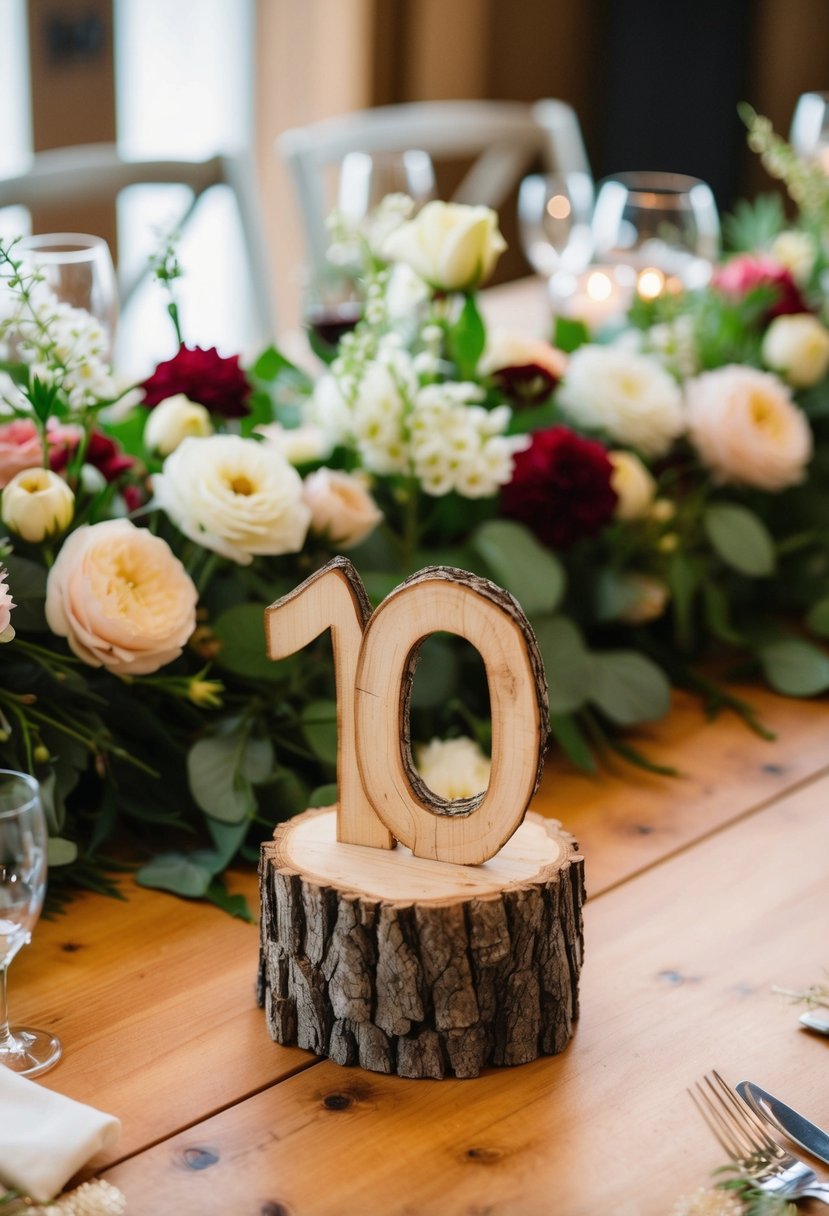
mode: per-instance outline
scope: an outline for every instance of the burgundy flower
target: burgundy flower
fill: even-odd
[[[770,255],[747,253],[734,257],[714,273],[712,283],[722,294],[738,300],[759,287],[769,287],[775,290],[777,297],[764,316],[768,320],[778,315],[802,313],[810,310],[794,280],[790,271]]]
[[[121,450],[115,441],[98,431],[92,431],[84,456],[84,463],[91,465],[100,471],[107,482],[112,482],[135,465],[135,460]],[[65,469],[77,448],[80,438],[78,432],[67,428],[61,431],[50,449],[50,465],[53,471],[60,472]]]
[[[549,369],[536,363],[503,367],[492,373],[492,380],[494,385],[510,404],[517,408],[539,404],[548,399],[560,379],[552,375]]]
[[[530,448],[516,455],[513,480],[502,489],[501,502],[504,514],[525,523],[541,541],[553,549],[565,549],[580,539],[595,535],[612,517],[618,496],[611,486],[612,466],[605,448],[598,442],[583,438],[563,425],[535,432]]]
[[[206,350],[198,347],[192,348],[182,345],[173,358],[158,365],[155,371],[141,386],[145,393],[143,406],[153,408],[168,397],[183,394],[192,401],[202,404],[212,413],[228,418],[244,417],[249,411],[248,401],[252,388],[239,365],[239,356],[222,357],[214,347]]]

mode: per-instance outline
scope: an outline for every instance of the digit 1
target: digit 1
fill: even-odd
[[[308,645],[327,629],[331,630],[337,697],[337,770],[338,790],[337,839],[342,842],[389,849],[394,847],[394,838],[377,816],[364,791],[357,765],[354,693],[358,658],[366,625],[371,613],[371,607],[361,580],[348,560],[338,556],[292,592],[265,610],[265,627],[268,658],[276,660],[287,657]]]
[[[464,572],[437,567],[423,570],[392,591],[375,612],[365,628],[356,677],[356,751],[364,788],[382,822],[415,856],[462,864],[477,864],[495,855],[518,827],[539,781],[547,730],[547,697],[541,658],[529,623],[515,600],[493,584]],[[451,631],[468,640],[479,651],[486,667],[492,723],[492,767],[488,790],[472,798],[451,802],[436,796],[422,781],[414,768],[409,741],[409,698],[418,648],[429,633]]]

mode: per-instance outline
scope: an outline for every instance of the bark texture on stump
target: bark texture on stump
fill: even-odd
[[[271,1035],[279,1043],[299,1046],[342,1063],[412,1078],[475,1077],[485,1065],[518,1065],[562,1050],[568,1043],[578,1011],[578,979],[582,958],[583,861],[574,840],[555,822],[531,814],[497,856],[481,866],[462,866],[416,858],[400,846],[393,852],[336,843],[335,808],[307,812],[279,827],[274,841],[263,844],[260,868],[261,938],[259,993]]]

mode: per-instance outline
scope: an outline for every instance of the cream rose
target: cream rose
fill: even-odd
[[[486,788],[490,777],[491,762],[475,741],[467,736],[449,740],[432,739],[428,745],[422,745],[416,749],[416,765],[421,778],[434,793],[446,799],[455,799],[472,797]]]
[[[323,467],[304,479],[304,498],[311,512],[311,530],[325,537],[334,546],[344,550],[354,547],[367,537],[383,519],[383,514],[359,477]]]
[[[788,229],[779,233],[772,243],[770,250],[771,256],[789,271],[797,284],[802,285],[808,281],[814,268],[817,252],[815,243],[810,234]]]
[[[484,206],[472,206],[435,200],[427,203],[413,219],[402,224],[391,233],[383,245],[383,255],[390,260],[406,263],[425,281],[438,291],[472,290],[490,275],[499,256],[507,247],[498,227],[498,217],[494,211]]]
[[[205,437],[211,435],[214,430],[209,412],[204,406],[189,400],[183,392],[163,400],[150,411],[144,430],[144,441],[148,449],[166,456],[173,452],[186,437]]]
[[[165,461],[161,472],[153,478],[154,501],[184,533],[200,545],[240,564],[249,564],[255,554],[273,555],[297,552],[302,548],[310,519],[310,511],[303,499],[302,479],[281,453],[261,442],[233,435],[215,435],[205,438],[186,438]]]
[[[28,542],[35,544],[64,532],[71,522],[74,514],[74,494],[66,482],[57,474],[50,470],[39,467],[21,471],[12,478],[2,491],[2,520],[11,530]]]
[[[559,402],[576,423],[604,431],[617,440],[637,448],[650,457],[664,454],[684,429],[681,391],[672,376],[652,358],[614,346],[585,345],[576,350],[570,357],[566,375],[558,395]]]
[[[811,313],[779,315],[770,324],[764,337],[762,350],[763,358],[767,366],[783,375],[789,383],[798,388],[804,388],[813,385],[823,378],[829,368],[829,330]]]
[[[148,675],[178,657],[195,627],[197,594],[194,584],[165,541],[126,520],[112,520],[79,528],[67,537],[48,576],[45,607],[47,622],[55,634],[66,638],[72,651],[90,666],[102,666],[119,675]]]
[[[293,465],[326,459],[331,453],[333,444],[328,435],[318,425],[308,424],[286,429],[279,423],[268,423],[255,427],[255,433],[261,436],[266,444],[278,451]]]
[[[645,465],[634,453],[624,450],[608,452],[613,469],[611,476],[611,486],[618,496],[614,514],[617,518],[625,520],[641,519],[649,514],[653,503],[656,487],[654,479]]]
[[[741,483],[769,491],[778,491],[802,481],[812,453],[812,435],[805,416],[792,400],[788,389],[776,376],[746,366],[730,365],[698,376],[686,384],[686,405],[689,435],[703,462],[720,481]]]

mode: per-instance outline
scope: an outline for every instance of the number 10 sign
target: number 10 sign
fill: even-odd
[[[547,730],[547,694],[540,654],[527,618],[513,597],[486,580],[463,571],[440,567],[426,568],[403,582],[372,612],[363,584],[350,562],[339,556],[265,611],[268,656],[276,661],[300,650],[329,629],[332,637],[337,699],[338,753],[337,839],[344,843],[390,850],[398,839],[417,857],[471,866],[494,856],[519,827],[539,781]],[[469,799],[446,801],[429,790],[414,768],[409,737],[409,703],[419,649],[424,640],[437,630],[457,634],[478,649],[486,669],[492,719],[492,766],[488,790]]]

